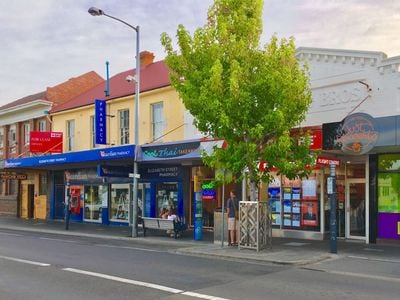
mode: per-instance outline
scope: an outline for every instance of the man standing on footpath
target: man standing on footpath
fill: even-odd
[[[239,216],[238,212],[239,202],[237,198],[236,199],[236,194],[235,190],[231,190],[230,194],[230,198],[228,198],[227,203],[228,225],[229,236],[230,238],[229,244],[230,246],[234,246],[238,245],[239,239]]]

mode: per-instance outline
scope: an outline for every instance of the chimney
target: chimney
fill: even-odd
[[[150,64],[153,63],[155,57],[153,53],[148,51],[144,51],[140,52],[140,64],[141,68],[145,67]]]

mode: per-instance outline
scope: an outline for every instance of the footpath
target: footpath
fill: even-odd
[[[354,256],[377,260],[400,262],[400,243],[392,244],[367,244],[363,241],[338,240],[337,247],[337,254],[330,253],[329,240],[320,241],[283,238],[272,238],[272,248],[259,251],[234,247],[230,247],[225,243],[223,247],[221,243],[213,243],[213,233],[204,231],[202,241],[193,240],[193,231],[189,230],[180,238],[176,239],[171,238],[160,232],[149,231],[145,238],[140,227],[137,238],[131,238],[131,228],[127,226],[106,226],[98,224],[80,223],[70,222],[69,230],[65,230],[65,225],[63,221],[28,220],[12,217],[0,216],[0,230],[5,230],[31,232],[69,236],[97,238],[112,240],[121,240],[135,244],[160,245],[166,248],[171,247],[170,251],[178,254],[229,259],[259,263],[271,263],[291,265],[305,265],[330,259],[335,259],[345,256]]]

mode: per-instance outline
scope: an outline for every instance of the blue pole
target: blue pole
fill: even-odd
[[[110,62],[106,61],[106,86],[105,95],[107,98],[110,94],[109,93],[109,63]]]
[[[330,231],[331,235],[330,240],[330,253],[337,253],[337,228],[336,207],[336,167],[333,163],[330,166],[330,176],[328,179],[328,194],[330,198]]]

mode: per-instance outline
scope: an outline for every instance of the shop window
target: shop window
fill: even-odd
[[[151,105],[152,117],[152,139],[154,140],[158,140],[162,137],[163,133],[164,126],[163,105],[161,101],[160,103],[156,103]]]
[[[18,181],[16,180],[8,180],[9,187],[8,191],[10,192],[7,194],[11,195],[13,195],[17,194]]]
[[[67,130],[66,131],[67,135],[66,140],[67,138],[67,151],[73,151],[75,147],[75,120],[68,120],[66,123]]]
[[[24,145],[28,145],[30,140],[30,125],[29,123],[25,123],[23,124],[24,140]]]
[[[103,206],[107,206],[107,190],[108,192],[107,186],[101,186],[92,185],[84,187],[84,219],[87,221],[91,221],[102,222],[102,214]]]
[[[378,212],[383,213],[400,213],[400,198],[399,194],[400,188],[400,173],[380,173],[378,176]]]
[[[45,174],[40,174],[39,177],[39,195],[47,195],[47,175]]]
[[[120,110],[119,113],[119,135],[120,145],[130,144],[129,143],[129,110],[127,109],[123,110]]]
[[[111,184],[111,200],[109,216],[110,220],[126,222],[130,221],[129,220],[129,205],[130,201],[129,184]]]
[[[320,231],[320,216],[319,185],[318,178],[315,173],[307,179],[301,180],[289,180],[285,178],[280,178],[276,177],[271,183],[268,188],[268,198],[269,206],[271,210],[272,222],[273,227],[278,228],[297,230]]]
[[[160,216],[160,213],[164,211],[165,210],[171,210],[175,211],[176,214],[178,214],[178,183],[174,182],[170,182],[172,183],[158,183],[157,186],[156,194],[157,200],[157,207],[156,216]]]
[[[381,171],[400,171],[400,154],[384,154],[386,155],[381,155],[379,156],[378,165],[378,170]]]

